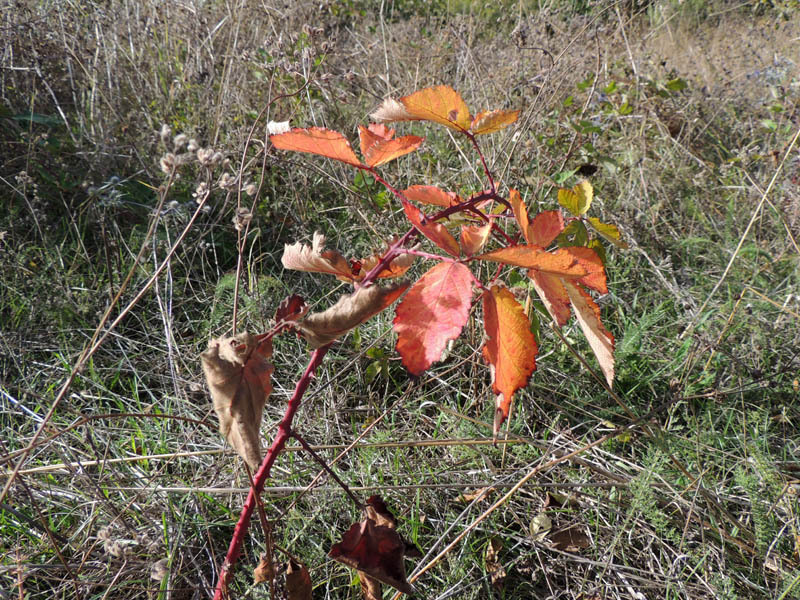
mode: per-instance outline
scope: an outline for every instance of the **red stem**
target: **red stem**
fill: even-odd
[[[262,492],[266,481],[269,477],[272,466],[292,434],[292,421],[300,406],[300,402],[317,368],[321,363],[331,344],[314,350],[304,373],[297,383],[293,394],[289,401],[283,418],[279,424],[277,433],[258,470],[253,478],[253,482],[237,523],[224,561],[220,573],[215,591],[214,600],[222,600],[227,597],[227,586],[231,578],[234,567],[241,553],[241,548],[247,533],[252,513],[256,505],[256,496]]]

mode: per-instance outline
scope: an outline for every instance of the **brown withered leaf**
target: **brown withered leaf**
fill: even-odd
[[[288,269],[332,274],[351,278],[351,269],[347,260],[339,253],[334,250],[324,250],[326,237],[321,232],[314,232],[312,246],[308,246],[300,242],[290,245],[285,245],[282,261],[283,266]]]
[[[289,323],[303,317],[308,312],[308,307],[302,297],[295,294],[286,298],[281,302],[276,310],[275,317],[276,324],[285,323]]]
[[[472,492],[465,492],[458,497],[458,501],[466,503],[472,502],[478,499],[484,500],[488,498],[490,494],[495,490],[491,487],[482,487],[484,488],[479,488]]]
[[[362,579],[367,576],[393,587],[402,592],[410,595],[414,593],[414,588],[407,582],[403,560],[406,546],[395,529],[378,524],[371,518],[367,518],[353,525],[343,536],[341,542],[333,545],[327,556],[359,571]]]
[[[590,546],[590,539],[582,530],[579,526],[574,526],[567,529],[559,531],[549,536],[549,541],[554,549],[569,552],[576,552]]]
[[[507,575],[506,571],[499,559],[499,553],[503,546],[502,541],[498,538],[491,538],[486,550],[485,557],[485,567],[490,576],[491,582],[495,587],[502,587],[504,580]]]
[[[358,289],[354,292],[343,296],[331,307],[320,313],[313,313],[297,323],[297,328],[306,339],[312,348],[318,348],[326,345],[381,311],[394,302],[408,288],[408,283],[399,283],[391,286],[383,287],[375,285]]]
[[[399,277],[406,273],[413,263],[416,257],[411,254],[403,254],[391,260],[379,273],[377,277],[380,279],[387,279]],[[337,277],[341,280],[352,281],[359,281],[379,263],[382,257],[380,254],[375,254],[360,261],[360,269],[358,273],[353,275],[349,278]]]
[[[257,469],[261,461],[259,432],[264,404],[272,389],[271,378],[273,367],[267,360],[272,354],[271,339],[259,343],[256,337],[248,333],[242,333],[233,338],[218,338],[210,341],[208,349],[200,356],[205,377],[210,390],[215,411],[218,417],[220,431],[231,445],[253,470]]]
[[[290,558],[287,565],[286,578],[286,584],[287,600],[312,600],[312,584],[309,572],[305,565]]]
[[[270,581],[275,578],[275,574],[274,565],[266,553],[262,553],[259,562],[253,572],[253,579],[256,584]]]

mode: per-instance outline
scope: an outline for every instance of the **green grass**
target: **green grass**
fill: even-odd
[[[582,166],[595,165],[592,215],[620,226],[631,249],[608,249],[609,296],[600,300],[604,321],[616,338],[615,399],[596,382],[549,327],[540,310],[540,357],[530,385],[516,398],[507,444],[490,445],[493,402],[477,322],[471,322],[446,359],[413,381],[394,352],[390,309],[336,343],[305,397],[295,426],[328,462],[366,430],[365,436],[334,467],[360,497],[381,493],[425,558],[406,563],[409,571],[424,565],[533,468],[542,470],[414,584],[426,598],[800,598],[797,480],[800,358],[800,194],[797,146],[777,170],[796,128],[800,89],[793,63],[800,22],[792,2],[664,3],[503,2],[501,9],[474,2],[387,2],[383,22],[370,2],[264,8],[215,2],[190,11],[175,3],[68,2],[58,8],[30,1],[2,18],[10,51],[3,55],[0,106],[0,182],[5,200],[0,221],[0,483],[21,467],[0,507],[0,587],[21,598],[205,598],[213,585],[248,487],[245,472],[218,432],[197,359],[209,339],[230,331],[237,263],[236,189],[219,185],[222,175],[262,185],[257,197],[241,194],[242,206],[255,206],[239,283],[238,328],[264,332],[280,300],[295,292],[322,309],[347,289],[320,275],[285,271],[279,262],[284,246],[324,230],[330,245],[349,257],[366,257],[404,229],[404,218],[393,200],[343,166],[306,155],[261,154],[264,131],[257,127],[245,151],[251,125],[272,99],[266,118],[331,127],[355,140],[355,128],[383,98],[438,83],[456,87],[472,109],[521,108],[518,128],[486,137],[483,147],[504,188],[516,187],[538,211],[556,208],[556,183],[572,186]],[[320,468],[309,456],[294,449],[280,456],[263,498],[275,542],[310,566],[315,598],[360,598],[356,574],[326,556],[359,513],[330,478],[301,494]],[[469,195],[478,185],[469,148],[434,126],[412,123],[397,128],[427,137],[422,150],[386,166],[383,172],[397,187],[426,182]],[[213,187],[208,203],[158,278],[80,370],[27,458],[20,459],[129,273],[111,319],[140,292],[188,223],[201,182]],[[266,447],[309,354],[302,339],[286,334],[275,341],[275,386],[261,426]],[[189,160],[169,187],[159,162],[180,132],[231,160],[207,167]],[[234,597],[268,598],[268,587],[252,583],[251,571],[267,542],[256,517],[232,589]],[[494,538],[507,575],[499,587],[491,584],[485,552]],[[594,357],[573,321],[562,332],[594,369]],[[552,542],[569,527],[588,536],[585,546],[563,549]],[[530,525],[542,513],[552,520],[552,532],[535,542]],[[643,422],[590,448],[585,447],[633,419]],[[486,500],[463,500],[462,494],[494,485]],[[166,558],[168,577],[151,579],[151,569]],[[164,122],[173,128],[166,142],[157,133]],[[549,464],[576,449],[575,459]]]

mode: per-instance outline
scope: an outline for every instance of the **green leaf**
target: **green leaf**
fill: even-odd
[[[596,231],[604,238],[618,247],[623,248],[627,248],[628,246],[621,238],[621,233],[616,225],[603,223],[597,217],[588,217],[587,220]]]
[[[761,121],[762,126],[772,131],[776,131],[778,127],[778,125],[774,120],[770,119],[765,119]]]
[[[688,86],[687,82],[681,78],[676,78],[671,80],[666,83],[666,88],[669,90],[674,92],[681,91],[687,88]]]
[[[617,113],[622,116],[628,115],[632,113],[633,109],[627,101],[626,101],[617,109]]]
[[[591,185],[587,180],[582,180],[571,189],[560,188],[558,192],[558,200],[559,204],[575,216],[580,216],[586,213],[593,199],[593,189]]]
[[[575,219],[557,236],[556,241],[559,247],[582,246],[587,246],[589,239],[587,229],[581,220]]]
[[[595,251],[598,256],[605,267],[607,261],[606,250],[602,243],[597,239],[593,239],[588,242],[587,247]]]
[[[617,82],[613,81],[611,83],[606,86],[603,90],[604,94],[610,95],[614,93],[618,88],[616,83]]]

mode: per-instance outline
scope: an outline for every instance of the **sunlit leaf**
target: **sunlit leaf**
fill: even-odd
[[[211,393],[215,411],[218,417],[220,431],[236,451],[255,472],[261,461],[259,432],[264,404],[272,389],[271,378],[274,366],[266,360],[272,355],[271,339],[259,343],[256,337],[247,332],[232,338],[219,338],[211,341],[207,350],[200,355],[204,374]]]
[[[538,272],[534,270],[529,270],[528,274],[538,295],[542,301],[546,309],[557,325],[562,326],[566,324],[571,314],[570,303],[569,297],[565,288],[564,283],[561,278],[550,274]]]
[[[471,122],[469,110],[461,96],[452,87],[442,85],[421,90],[399,99],[401,103],[409,114],[421,120],[433,121],[458,131],[466,131],[470,128]]]
[[[488,222],[483,225],[462,225],[460,239],[461,247],[465,255],[472,256],[481,251],[488,240],[491,233],[492,226],[492,222]]]
[[[538,212],[529,227],[529,243],[545,247],[549,246],[564,229],[564,220],[560,210]]]
[[[531,245],[519,245],[498,249],[481,255],[476,258],[531,269],[564,277],[579,278],[588,274],[587,269],[581,265],[579,258],[574,256],[564,249],[558,249],[554,251],[546,251],[539,246]]]
[[[308,246],[299,242],[291,245],[285,245],[282,260],[283,268],[312,272],[327,273],[351,279],[351,267],[347,260],[340,254],[334,250],[325,250],[325,235],[319,232],[314,232],[312,246]]]
[[[576,246],[563,249],[577,259],[586,271],[586,275],[580,278],[578,282],[602,294],[608,293],[605,270],[602,260],[594,250],[587,247]]]
[[[612,224],[602,223],[597,217],[587,217],[587,219],[594,229],[605,239],[617,246],[624,249],[629,246],[622,240],[620,231],[618,227]]]
[[[448,208],[462,201],[460,197],[452,192],[447,192],[435,186],[425,185],[414,185],[402,191],[404,196],[410,200],[423,204],[438,206]]]
[[[526,206],[525,205],[519,192],[512,188],[509,192],[509,203],[510,203],[516,220],[522,233],[523,237],[529,244],[533,243],[530,239],[530,221]]]
[[[580,326],[590,345],[606,378],[608,385],[612,385],[614,377],[614,336],[603,326],[600,316],[600,309],[587,293],[572,283],[567,282],[565,286]]]
[[[580,216],[586,213],[590,206],[593,198],[593,189],[591,185],[586,179],[577,184],[571,189],[559,189],[558,194],[558,203],[575,216]]]
[[[425,139],[417,136],[404,136],[393,140],[394,131],[380,124],[373,124],[368,128],[359,125],[362,154],[367,166],[379,166],[416,150]],[[383,128],[376,133],[377,128]]]
[[[350,294],[343,295],[333,306],[322,312],[310,314],[296,323],[295,327],[305,338],[312,348],[318,348],[328,344],[381,311],[395,301],[408,287],[408,283],[401,283],[391,286],[383,287],[376,285],[360,288]]]
[[[508,417],[511,401],[515,392],[526,385],[536,367],[535,360],[538,348],[527,317],[522,306],[507,288],[494,286],[483,297],[483,309],[487,340],[483,348],[483,356],[491,367],[493,378],[493,389],[497,396],[494,424],[494,432],[496,436],[500,425]]]
[[[440,358],[449,341],[458,337],[468,318],[472,295],[472,277],[468,268],[460,263],[441,262],[430,269],[414,284],[397,307],[393,324],[398,337],[396,348],[406,368],[414,375],[419,375]]]
[[[294,129],[285,133],[270,136],[270,140],[275,147],[280,149],[315,154],[356,166],[363,166],[354,153],[348,141],[341,133],[323,128],[314,127],[306,129]]]
[[[460,248],[458,243],[455,238],[451,235],[443,225],[426,219],[424,213],[415,206],[405,200],[402,200],[403,207],[406,215],[410,222],[426,237],[449,254],[455,257],[459,257],[460,253]]]
[[[499,110],[484,111],[475,116],[473,120],[470,128],[473,134],[478,135],[487,134],[495,132],[505,128],[516,121],[519,115],[520,110]]]

